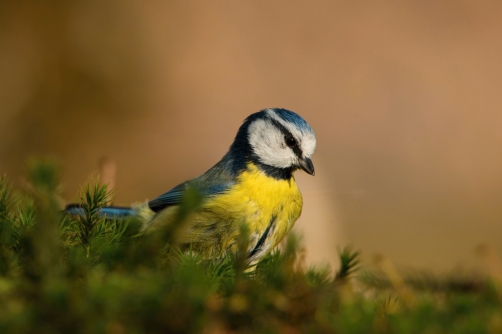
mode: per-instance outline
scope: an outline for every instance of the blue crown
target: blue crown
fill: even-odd
[[[295,113],[289,110],[280,108],[274,108],[271,110],[275,111],[278,116],[282,119],[287,122],[292,123],[301,131],[304,132],[308,132],[314,134],[313,130],[310,126],[302,117]]]

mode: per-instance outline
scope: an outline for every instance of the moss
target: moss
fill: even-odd
[[[303,332],[310,333],[451,333],[494,333],[502,331],[502,308],[492,284],[485,280],[469,276],[440,278],[414,273],[402,280],[411,296],[402,297],[382,273],[364,272],[359,269],[359,253],[349,248],[340,251],[341,266],[335,274],[326,268],[302,269],[295,264],[298,242],[294,236],[290,236],[283,251],[273,251],[254,268],[248,268],[242,256],[229,256],[218,261],[204,261],[194,253],[181,251],[168,246],[170,233],[154,238],[140,234],[140,223],[132,219],[121,221],[106,220],[97,215],[97,210],[107,202],[109,195],[106,187],[93,182],[83,190],[80,202],[85,214],[80,217],[72,217],[62,213],[58,203],[59,176],[56,165],[47,161],[33,161],[29,169],[30,186],[24,191],[12,191],[5,177],[0,180],[0,332],[19,333],[33,332],[42,333],[66,332],[85,333],[160,333],[214,332],[265,333]],[[246,249],[247,241],[244,237],[239,248]],[[195,203],[188,203],[186,208],[197,207]]]

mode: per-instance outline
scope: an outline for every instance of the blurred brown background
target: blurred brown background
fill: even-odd
[[[316,177],[296,173],[305,199],[304,213],[297,227],[305,233],[309,261],[334,261],[337,246],[351,243],[369,259],[373,253],[383,253],[399,265],[443,271],[480,265],[473,252],[478,243],[488,243],[502,254],[502,109],[502,1],[433,0],[419,1],[212,1],[122,1],[104,0],[65,2],[64,1],[0,1],[0,171],[19,183],[27,158],[34,155],[55,156],[62,162],[66,199],[76,200],[79,188],[98,170],[98,162],[103,156],[115,161],[117,170],[115,202],[122,204],[152,198],[184,180],[204,172],[225,153],[244,117],[265,107],[286,107],[299,113],[311,124],[318,138],[318,149],[314,157]]]

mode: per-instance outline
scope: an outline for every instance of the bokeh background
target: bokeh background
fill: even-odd
[[[480,267],[474,248],[484,242],[502,254],[502,2],[457,0],[393,1],[172,1],[102,0],[80,1],[18,1],[0,1],[0,172],[21,185],[27,159],[32,156],[53,156],[62,163],[65,200],[74,201],[91,174],[99,174],[98,164],[104,160],[114,175],[115,203],[124,204],[155,197],[180,182],[204,172],[225,153],[244,117],[265,107],[284,107],[298,112],[311,124],[319,140],[315,157],[316,177],[296,173],[305,199],[304,213],[296,228],[304,234],[308,263],[335,262],[337,246],[351,244],[369,260],[373,254],[384,254],[397,265],[443,272]]]

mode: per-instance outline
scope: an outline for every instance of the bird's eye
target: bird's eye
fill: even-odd
[[[285,141],[286,143],[289,147],[293,147],[296,146],[296,142],[295,138],[289,135],[285,137]]]

